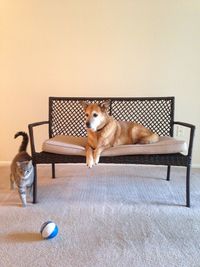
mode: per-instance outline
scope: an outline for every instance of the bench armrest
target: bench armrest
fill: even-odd
[[[173,124],[174,126],[174,124],[189,128],[190,128],[189,143],[188,152],[188,156],[191,156],[192,154],[193,142],[194,138],[195,126],[191,124],[183,122],[178,121],[174,121]]]
[[[49,124],[49,121],[43,121],[34,123],[28,125],[30,140],[31,151],[32,155],[36,152],[35,147],[34,132],[34,127],[40,126],[45,124]]]

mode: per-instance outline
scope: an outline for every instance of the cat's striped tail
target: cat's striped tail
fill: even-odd
[[[23,136],[23,139],[19,149],[19,152],[26,151],[29,139],[28,134],[24,132],[20,131],[21,132],[17,132],[14,137],[15,138],[17,138],[19,136]]]

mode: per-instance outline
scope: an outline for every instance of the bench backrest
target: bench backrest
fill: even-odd
[[[100,103],[106,100],[110,100],[110,107],[109,112],[116,120],[134,121],[139,123],[159,134],[161,136],[168,136],[173,134],[173,129],[172,124],[174,120],[174,97],[137,97],[133,98],[127,97],[128,98],[108,97],[103,98],[101,97],[50,97],[49,100],[49,136],[52,137],[56,135],[65,135],[82,136],[86,136],[85,123],[85,118],[84,114],[83,109],[79,102],[81,100],[87,101],[88,103],[92,103],[96,102]]]

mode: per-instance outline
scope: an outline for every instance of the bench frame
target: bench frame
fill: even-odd
[[[85,156],[63,155],[44,152],[37,152],[35,148],[34,129],[36,127],[47,124],[49,128],[49,138],[59,134],[65,134],[79,136],[86,136],[86,133],[84,125],[84,114],[81,108],[79,110],[79,101],[82,100],[90,102],[99,102],[107,100],[110,100],[111,104],[109,111],[111,115],[117,119],[132,120],[139,122],[155,131],[160,135],[164,135],[173,136],[174,129],[174,125],[178,125],[186,127],[190,129],[188,148],[187,156],[180,153],[170,154],[140,155],[128,155],[108,157],[105,156],[100,158],[100,163],[127,164],[163,165],[167,167],[167,175],[166,180],[170,181],[170,174],[171,166],[181,166],[186,167],[186,206],[190,208],[190,176],[193,142],[194,138],[195,126],[184,122],[174,121],[174,107],[175,97],[131,97],[126,98],[112,97],[49,97],[49,120],[33,123],[28,125],[30,138],[31,152],[35,174],[33,189],[33,203],[37,203],[37,164],[52,164],[52,177],[55,178],[55,165],[59,163],[85,163]],[[75,118],[78,121],[74,123],[74,118],[72,119],[73,116],[79,116]],[[152,117],[151,113],[153,113],[156,118]],[[120,111],[121,107],[124,114]]]

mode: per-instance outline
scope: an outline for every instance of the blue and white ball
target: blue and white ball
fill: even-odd
[[[44,223],[43,223],[40,230],[41,235],[43,238],[44,239],[51,239],[55,237],[56,237],[56,236],[58,233],[58,228],[56,224],[52,221],[48,221]]]

